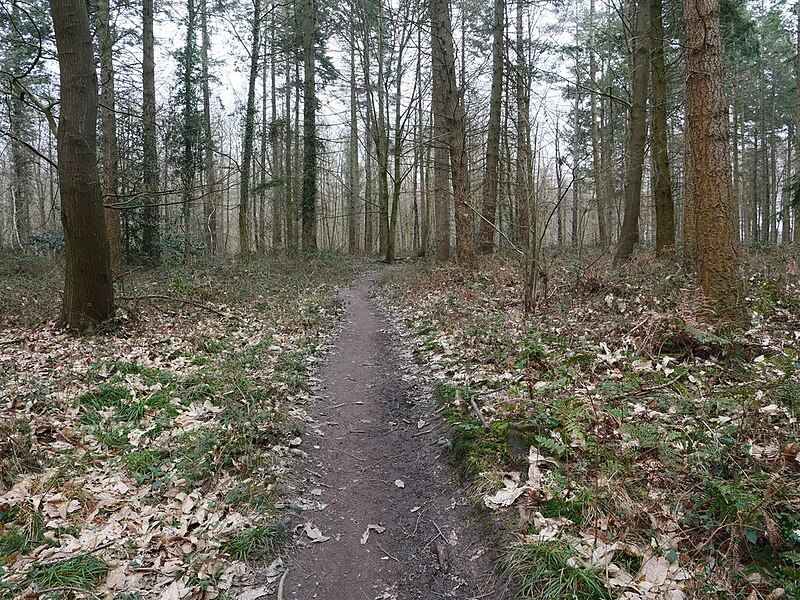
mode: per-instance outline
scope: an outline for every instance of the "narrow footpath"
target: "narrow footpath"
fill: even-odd
[[[456,483],[442,439],[447,433],[438,421],[429,398],[430,392],[415,375],[371,291],[376,274],[363,276],[341,293],[347,308],[346,320],[321,375],[323,397],[307,408],[317,423],[317,433],[307,436],[302,446],[310,453],[303,496],[318,507],[303,513],[306,523],[303,536],[307,543],[295,549],[289,558],[282,598],[301,600],[327,600],[488,599],[503,600],[512,596],[493,573],[494,555],[486,538],[486,522]]]

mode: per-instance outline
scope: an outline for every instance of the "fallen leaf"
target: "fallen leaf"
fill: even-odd
[[[314,543],[321,543],[326,541],[330,539],[328,536],[324,536],[319,529],[314,526],[312,522],[307,522],[304,527],[304,532],[309,539]]]
[[[360,542],[362,545],[366,544],[369,538],[371,531],[375,531],[376,533],[381,534],[385,532],[385,527],[378,524],[368,524],[367,527],[361,536]]]

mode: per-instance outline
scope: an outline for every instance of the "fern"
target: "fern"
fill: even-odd
[[[565,455],[567,448],[566,444],[561,440],[557,440],[553,438],[540,435],[536,435],[534,438],[541,449],[542,448],[547,451],[548,454],[561,458]]]

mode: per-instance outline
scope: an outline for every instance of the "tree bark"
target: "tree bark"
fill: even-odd
[[[201,26],[201,69],[203,102],[204,156],[205,184],[203,203],[204,237],[206,252],[212,254],[217,251],[217,177],[214,153],[215,149],[211,124],[209,59],[211,40],[208,29],[208,0],[200,0]]]
[[[119,159],[115,105],[113,56],[112,55],[113,41],[110,23],[110,15],[109,0],[97,0],[97,35],[99,44],[101,81],[101,104],[103,147],[103,202],[106,206],[105,211],[106,226],[109,242],[112,271],[115,276],[123,274],[120,217],[119,209],[108,206],[118,201],[118,163]]]
[[[283,162],[281,152],[281,132],[285,130],[285,121],[279,124],[277,113],[277,86],[276,82],[277,60],[277,47],[275,43],[276,35],[276,17],[278,5],[277,0],[273,0],[271,10],[271,23],[270,80],[271,112],[271,120],[269,129],[272,155],[272,177],[273,181],[272,202],[272,235],[271,246],[273,252],[279,252],[283,239],[283,212],[285,204],[285,191],[286,187],[283,172]]]
[[[185,261],[191,253],[191,210],[194,199],[194,186],[196,171],[196,150],[198,134],[198,127],[196,109],[196,92],[193,78],[196,62],[196,27],[197,13],[195,0],[187,0],[187,25],[185,45],[183,53],[183,115],[182,132],[183,154],[180,167],[183,196],[181,209],[184,233],[184,245],[183,252]]]
[[[54,27],[60,72],[60,90],[61,110],[59,118],[57,140],[58,170],[65,241],[65,289],[60,321],[68,329],[84,330],[99,325],[113,316],[115,308],[108,240],[105,225],[96,149],[97,100],[98,86],[87,4],[82,0],[51,0],[50,4]]]
[[[686,204],[693,207],[690,213],[694,219],[696,256],[701,290],[713,303],[719,317],[741,323],[745,318],[742,301],[742,292],[732,224],[733,212],[727,106],[724,96],[722,49],[720,30],[719,0],[684,0],[684,21],[687,49],[687,151],[691,156],[692,170],[685,192]]]
[[[529,240],[533,237],[534,246],[536,233],[530,236],[529,217],[529,176],[531,161],[529,111],[530,97],[526,55],[523,36],[523,3],[518,1],[516,9],[516,38],[515,45],[517,58],[516,63],[516,108],[517,112],[516,129],[516,197],[517,218],[514,224],[514,238],[518,245],[526,249],[530,246]]]
[[[348,251],[351,255],[358,253],[358,220],[357,203],[359,187],[359,163],[357,105],[355,48],[356,44],[355,27],[355,21],[351,18],[350,29],[350,127],[348,173],[347,207],[348,221]],[[355,14],[355,3],[351,1],[351,8]]]
[[[617,250],[613,264],[618,265],[630,259],[635,245],[639,239],[639,221],[643,170],[647,135],[647,104],[649,69],[649,53],[650,3],[645,1],[637,5],[636,16],[635,37],[633,43],[631,86],[632,105],[630,111],[628,145],[628,162],[626,170],[625,193],[625,206],[623,223]]]
[[[666,77],[664,54],[664,30],[662,20],[662,0],[651,0],[651,19],[652,87],[653,91],[652,110],[652,183],[656,220],[656,233],[655,248],[657,253],[661,253],[675,246],[674,204],[672,196],[667,142]]]
[[[610,229],[611,225],[608,210],[611,200],[604,185],[603,165],[601,156],[602,148],[602,137],[600,127],[598,111],[598,102],[596,90],[598,86],[597,77],[597,62],[595,53],[596,47],[595,0],[590,0],[589,59],[590,82],[592,89],[590,96],[590,106],[593,168],[594,172],[593,180],[595,192],[597,211],[599,243],[604,248],[608,248],[611,242],[610,235]]]
[[[795,61],[795,83],[796,87],[795,126],[795,131],[796,137],[800,137],[800,1],[795,6],[795,10],[797,14],[797,41]],[[794,227],[792,239],[795,244],[800,243],[800,201],[800,187],[795,192],[793,200],[793,206],[792,210],[794,223]],[[800,186],[800,144],[798,144],[795,153],[795,186]]]
[[[303,156],[303,175],[301,201],[302,231],[302,250],[312,252],[317,250],[316,233],[317,171],[317,149],[316,116],[317,104],[315,84],[315,27],[316,13],[315,0],[305,0],[303,7],[303,25],[302,30],[303,40],[304,62]]]
[[[501,115],[504,63],[505,0],[494,0],[493,44],[492,49],[492,82],[490,99],[484,189],[482,204],[482,218],[480,226],[480,253],[485,254],[491,254],[494,249],[494,239],[496,226],[498,191],[498,170],[499,160]]]
[[[154,40],[154,15],[153,0],[143,0],[143,5],[143,118],[142,128],[143,138],[143,182],[144,192],[143,197],[142,252],[146,261],[156,265],[160,260],[160,232],[158,163],[157,152]]]
[[[450,257],[450,175],[450,159],[448,147],[449,137],[449,120],[447,116],[446,96],[447,80],[445,50],[442,35],[442,11],[449,13],[448,0],[431,0],[429,7],[432,26],[431,33],[432,95],[434,159],[434,209],[436,256],[439,261],[447,261]]]
[[[241,167],[240,186],[240,201],[238,218],[239,240],[239,257],[245,261],[251,257],[251,229],[249,220],[251,163],[253,154],[255,119],[255,88],[258,72],[260,49],[261,0],[254,0],[254,6],[253,19],[251,25],[251,38],[250,65],[248,83],[248,91],[243,142],[243,155]]]

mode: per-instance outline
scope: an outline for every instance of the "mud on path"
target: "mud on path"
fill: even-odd
[[[306,533],[302,537],[309,543],[294,550],[289,559],[282,598],[302,600],[371,600],[511,598],[509,593],[492,574],[494,556],[470,501],[456,484],[444,448],[437,443],[444,434],[429,400],[430,390],[408,371],[402,348],[371,292],[377,275],[363,276],[341,294],[347,310],[343,328],[320,375],[322,383],[321,398],[308,407],[309,415],[316,420],[316,433],[310,433],[302,444],[310,454],[306,464],[303,496],[318,507],[303,513],[310,536],[324,535],[328,540],[312,542]]]

